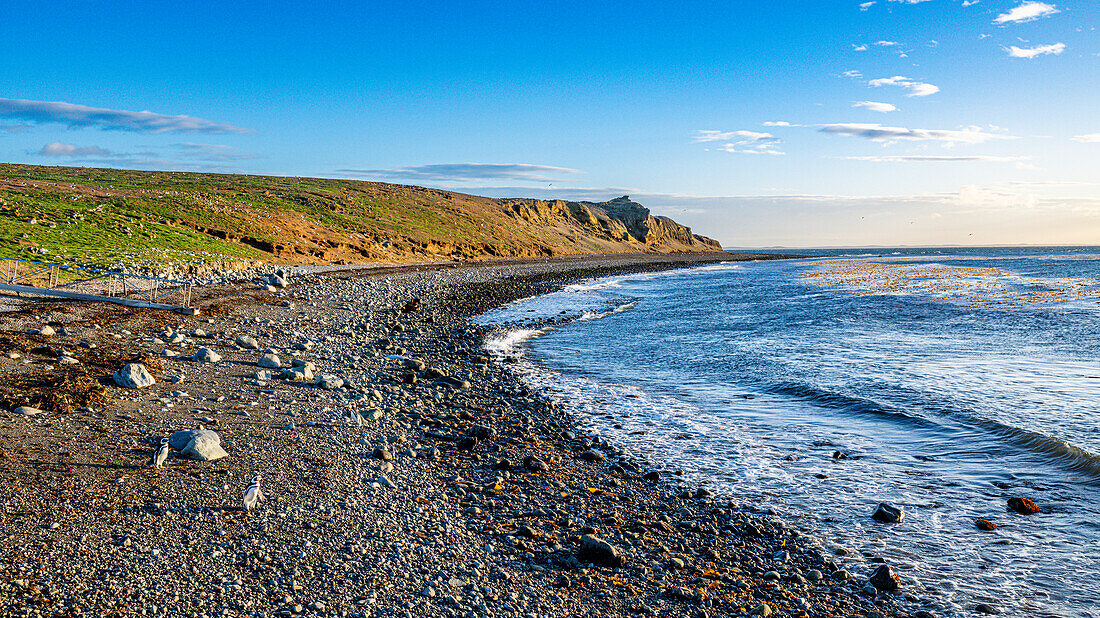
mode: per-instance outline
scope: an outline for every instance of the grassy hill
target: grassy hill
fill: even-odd
[[[194,268],[212,264],[222,267],[252,261],[287,263],[359,263],[553,256],[591,253],[715,251],[719,245],[666,218],[651,216],[648,210],[624,197],[600,203],[487,198],[428,188],[353,180],[118,170],[0,164],[0,256],[109,267],[157,267],[170,264]]]

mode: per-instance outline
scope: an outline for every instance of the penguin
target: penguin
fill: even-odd
[[[260,488],[261,475],[257,472],[243,494],[243,502],[246,511],[250,510],[256,506],[264,498]]]
[[[169,438],[165,437],[161,439],[158,447],[151,457],[150,465],[155,468],[161,468],[168,458],[169,452]]]

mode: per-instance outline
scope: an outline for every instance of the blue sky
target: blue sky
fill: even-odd
[[[565,3],[52,2],[7,2],[0,26],[0,161],[28,163],[359,178],[433,186],[489,195],[604,200],[624,193],[731,246],[895,245],[1100,242],[1100,5],[1094,1],[959,0]]]

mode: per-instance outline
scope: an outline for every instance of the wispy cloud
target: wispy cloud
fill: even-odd
[[[725,152],[749,154],[763,154],[780,155],[785,154],[777,148],[780,140],[770,133],[745,130],[728,131],[708,130],[698,130],[693,139],[697,142],[714,142],[721,141],[726,143],[716,148]],[[767,126],[793,126],[788,123],[782,124],[774,123]]]
[[[900,44],[895,41],[885,40],[880,40],[876,42],[875,41],[874,45],[883,47],[887,47],[896,46]]]
[[[112,156],[111,151],[97,146],[78,146],[57,141],[44,145],[37,153],[43,156],[56,157],[97,157]]]
[[[875,4],[875,1],[867,1],[869,2],[864,2],[859,5],[861,11],[866,11],[872,6]]]
[[[988,132],[976,126],[972,126],[957,130],[929,129],[916,129],[884,126],[870,123],[840,123],[826,125],[821,128],[821,132],[862,138],[882,142],[899,140],[912,141],[936,141],[948,144],[975,144],[997,139],[1010,139],[1012,136]]]
[[[1021,23],[1034,20],[1060,12],[1052,5],[1041,2],[1027,1],[1012,9],[998,16],[994,19],[994,23],[1000,24],[1011,23]]]
[[[894,77],[873,79],[868,82],[871,87],[894,86],[902,87],[909,92],[905,96],[914,97],[922,97],[931,95],[940,91],[940,87],[930,84],[912,80],[903,76],[892,76]]]
[[[868,45],[864,44],[857,45],[853,44],[853,51],[861,52],[863,51],[867,51],[868,49]]]
[[[1100,133],[1094,133],[1090,134],[1087,134],[1075,136],[1071,139],[1074,141],[1084,143],[1100,143]]]
[[[872,101],[860,101],[853,104],[853,107],[869,109],[869,110],[882,113],[896,111],[898,108],[892,104]]]
[[[1017,156],[997,156],[975,155],[947,156],[915,155],[888,155],[886,156],[856,156],[844,157],[849,160],[880,162],[1016,162],[1027,161],[1031,157]]]
[[[63,102],[50,102],[0,98],[0,117],[22,120],[39,124],[56,123],[63,124],[72,128],[94,127],[102,129],[151,133],[179,132],[184,133],[245,133],[251,130],[229,124],[181,115],[168,115],[145,111],[131,111],[97,108]]]
[[[793,124],[789,122],[785,121],[766,121],[762,123],[762,126],[773,127],[799,127],[805,125],[797,124]]]
[[[1057,44],[1043,45],[1030,48],[1021,48],[1016,46],[1012,46],[1005,48],[1010,57],[1031,59],[1043,55],[1060,55],[1066,48],[1065,43],[1055,43]]]
[[[20,133],[29,132],[33,127],[32,125],[22,124],[17,124],[15,125],[0,125],[0,132],[11,133]]]
[[[235,148],[227,145],[184,142],[170,145],[180,157],[189,159],[216,162],[223,162],[238,161],[259,158],[255,155],[240,152]]]
[[[565,176],[584,173],[578,170],[560,167],[528,164],[501,164],[455,163],[453,164],[436,164],[385,169],[360,169],[348,168],[336,170],[340,173],[400,180],[460,182],[495,180],[513,180],[543,182],[560,181]]]
[[[726,141],[741,138],[752,140],[768,140],[775,141],[776,139],[772,134],[763,132],[757,132],[745,130],[728,131],[710,130],[697,130],[693,140],[697,142]]]
[[[889,1],[896,2],[907,4],[917,4],[929,1],[930,0],[891,0]]]

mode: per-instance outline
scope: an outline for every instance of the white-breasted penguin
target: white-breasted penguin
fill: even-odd
[[[150,465],[155,468],[161,468],[167,459],[169,454],[169,438],[165,437],[162,438],[158,447],[151,457]]]
[[[243,502],[246,511],[252,509],[264,498],[260,488],[261,476],[258,472],[253,478],[251,482],[244,491],[243,496]]]

